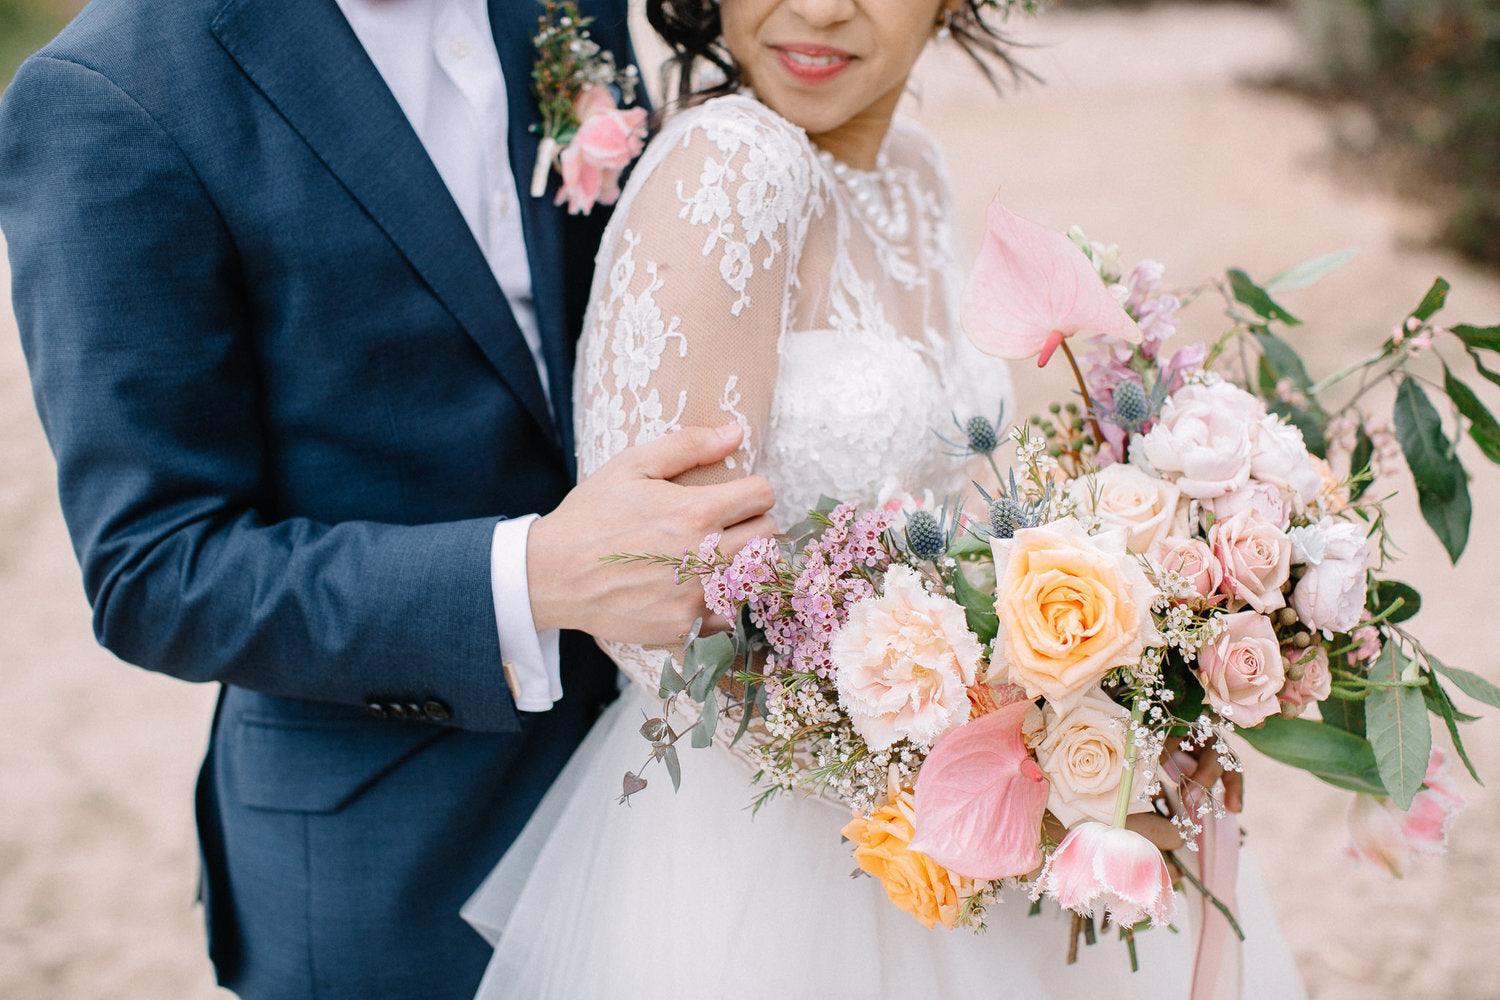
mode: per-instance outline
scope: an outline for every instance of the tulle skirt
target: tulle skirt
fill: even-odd
[[[1034,917],[1024,896],[1011,894],[991,910],[986,932],[928,930],[889,903],[878,881],[850,876],[856,865],[838,833],[849,816],[823,800],[782,796],[750,816],[751,787],[745,764],[719,749],[683,750],[683,788],[676,795],[660,764],[646,772],[651,785],[624,806],[617,803],[624,771],[638,768],[648,752],[638,730],[650,702],[632,688],[610,709],[578,751],[512,848],[464,908],[464,917],[496,947],[478,1000],[630,1000],[927,998],[1074,998],[1171,1000],[1188,996],[1195,941],[1194,906],[1179,898],[1177,925],[1136,935],[1140,971],[1131,973],[1126,946],[1111,931],[1066,965],[1070,918],[1049,903]],[[1241,871],[1239,920],[1246,931],[1244,996],[1256,1000],[1296,1000],[1304,990],[1249,859]]]

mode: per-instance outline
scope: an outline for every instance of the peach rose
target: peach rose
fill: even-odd
[[[929,747],[943,733],[967,720],[970,710],[968,687],[974,685],[983,649],[968,627],[964,610],[950,599],[929,593],[917,571],[899,563],[886,572],[883,594],[857,602],[831,641],[830,650],[840,702],[856,729],[872,750],[885,750],[904,738]]]
[[[860,869],[880,881],[892,903],[921,922],[929,929],[939,924],[950,929],[957,924],[962,900],[974,891],[972,880],[953,874],[926,855],[912,850],[914,807],[912,794],[903,791],[892,794],[888,802],[867,818],[856,816],[842,829],[842,836],[854,844],[853,855]]]
[[[1241,727],[1252,727],[1280,710],[1278,695],[1285,683],[1283,660],[1274,630],[1268,618],[1254,611],[1244,611],[1223,617],[1227,629],[1219,639],[1201,650],[1195,673],[1205,689],[1208,702],[1221,716]]]
[[[1049,782],[1048,810],[1067,828],[1087,819],[1111,823],[1126,757],[1126,737],[1131,713],[1095,687],[1069,710],[1059,713],[1049,705],[1045,711],[1045,735],[1036,746],[1037,760]],[[1138,795],[1131,799],[1130,812],[1148,811],[1152,807]],[[1134,771],[1134,785],[1137,792],[1144,787],[1145,768]]]
[[[1092,537],[1074,517],[1042,526],[1018,531],[1012,539],[991,539],[997,574],[996,609],[1000,624],[994,658],[1007,672],[1006,680],[1023,688],[1029,698],[1044,696],[1062,711],[1115,667],[1137,663],[1146,645],[1158,641],[1150,610],[1155,593],[1135,557],[1127,551],[1124,533],[1111,530]]]
[[[1166,536],[1172,525],[1181,493],[1173,483],[1148,475],[1134,465],[1116,464],[1072,482],[1071,492],[1079,511],[1097,518],[1103,527],[1123,529],[1131,552],[1144,553],[1157,541]]]
[[[1286,681],[1279,695],[1282,705],[1282,713],[1288,717],[1299,717],[1310,704],[1327,699],[1331,693],[1331,674],[1327,650],[1320,644],[1304,649],[1288,646],[1282,649]]]
[[[1209,533],[1209,543],[1223,573],[1221,591],[1232,599],[1243,602],[1259,613],[1286,607],[1282,589],[1289,579],[1293,543],[1287,534],[1252,510],[1247,509],[1224,520],[1215,522]]]
[[[1156,543],[1149,553],[1151,559],[1161,569],[1174,572],[1185,578],[1200,598],[1209,599],[1219,591],[1223,576],[1221,567],[1206,543],[1194,538],[1168,537]]]

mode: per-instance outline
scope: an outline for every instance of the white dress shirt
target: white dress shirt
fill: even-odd
[[[339,7],[412,126],[466,222],[507,299],[536,364],[544,394],[548,387],[515,182],[508,156],[507,90],[491,29],[486,0],[337,0]],[[521,711],[545,711],[562,697],[557,630],[538,633],[532,617],[526,566],[527,537],[536,515],[498,522],[491,540],[491,585],[505,678]]]

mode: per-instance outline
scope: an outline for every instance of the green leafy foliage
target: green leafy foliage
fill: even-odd
[[[1440,539],[1452,560],[1456,562],[1466,548],[1472,516],[1472,505],[1467,484],[1467,476],[1443,430],[1440,417],[1427,395],[1414,378],[1407,376],[1399,386],[1394,413],[1395,431],[1415,480],[1420,508],[1425,519]]]
[[[1399,600],[1402,602],[1399,608],[1390,614],[1386,620],[1392,623],[1399,624],[1412,618],[1420,611],[1422,604],[1421,596],[1413,587],[1398,581],[1385,580],[1376,582],[1372,588],[1371,608],[1377,613],[1385,611]]]
[[[1368,741],[1373,748],[1382,781],[1396,805],[1405,811],[1423,784],[1431,752],[1431,730],[1421,689],[1402,684],[1402,675],[1409,662],[1394,642],[1388,642],[1371,668],[1371,679],[1388,685],[1372,689],[1365,704]]]
[[[1438,661],[1430,659],[1430,663],[1437,672],[1447,677],[1465,694],[1474,699],[1492,707],[1500,707],[1500,688],[1479,675],[1463,669],[1448,666]]]
[[[1247,307],[1264,320],[1281,322],[1289,326],[1300,325],[1300,320],[1278,304],[1266,290],[1255,283],[1244,270],[1236,268],[1227,272],[1232,292],[1236,300]]]
[[[1472,778],[1482,786],[1482,780],[1466,749],[1458,722],[1477,721],[1477,717],[1460,712],[1453,703],[1450,697],[1442,687],[1436,676],[1430,676],[1428,685],[1422,690],[1429,711],[1443,719],[1455,750]]]
[[[999,622],[994,606],[994,596],[983,593],[969,581],[960,565],[952,574],[955,600],[965,609],[968,626],[975,634],[981,643],[987,644],[993,641],[998,634]]]
[[[1459,325],[1452,328],[1452,332],[1470,349],[1500,352],[1500,325],[1487,327],[1477,327],[1470,325]]]
[[[1413,311],[1412,316],[1417,319],[1425,322],[1443,308],[1451,289],[1450,283],[1445,279],[1438,277],[1417,308]]]
[[[1321,256],[1287,269],[1266,282],[1264,287],[1267,292],[1289,291],[1305,289],[1314,285],[1330,274],[1338,270],[1354,259],[1360,252],[1358,247],[1351,247]]]
[[[1500,463],[1500,423],[1474,392],[1464,383],[1455,377],[1445,364],[1444,369],[1444,387],[1449,397],[1465,418],[1470,421],[1469,434],[1490,461]]]
[[[1307,771],[1337,787],[1373,795],[1387,795],[1371,744],[1360,736],[1345,729],[1309,719],[1290,719],[1273,715],[1259,728],[1238,730],[1238,734],[1257,750],[1278,761]]]
[[[1318,704],[1319,713],[1325,723],[1364,738],[1366,730],[1364,701],[1338,698],[1331,698]]]

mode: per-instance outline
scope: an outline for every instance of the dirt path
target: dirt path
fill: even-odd
[[[1236,85],[1237,78],[1273,70],[1298,58],[1291,32],[1274,14],[1231,8],[1053,16],[1024,35],[1047,46],[1030,56],[1049,83],[997,102],[949,57],[923,66],[917,114],[933,128],[952,159],[966,246],[976,242],[983,204],[998,187],[1012,208],[1060,228],[1076,222],[1135,256],[1156,256],[1186,285],[1235,262],[1260,275],[1340,246],[1359,244],[1365,253],[1349,270],[1289,303],[1313,322],[1300,345],[1320,372],[1374,343],[1440,272],[1456,282],[1452,316],[1477,322],[1500,321],[1500,283],[1423,247],[1430,219],[1329,168],[1325,117],[1294,100]],[[0,735],[0,993],[9,999],[214,997],[192,900],[195,875],[190,794],[214,693],[124,667],[93,645],[75,564],[56,508],[52,464],[35,418],[11,317],[0,311],[0,649],[0,702],[9,708]],[[1484,942],[1500,918],[1500,871],[1486,852],[1500,823],[1500,797],[1474,787],[1450,857],[1395,884],[1343,860],[1342,798],[1309,778],[1257,760],[1250,775],[1250,840],[1272,882],[1285,927],[1318,998],[1500,996],[1500,982]],[[1469,563],[1454,572],[1423,528],[1408,530],[1405,577],[1435,596],[1417,623],[1446,658],[1500,681],[1500,652],[1483,629],[1500,529],[1493,519],[1476,523]],[[1470,747],[1481,770],[1500,781],[1500,725],[1476,730]],[[1027,407],[1063,391],[1060,372],[1016,373]],[[1477,508],[1500,510],[1500,475],[1484,467],[1473,487]],[[1203,330],[1215,330],[1211,307],[1193,313]]]

